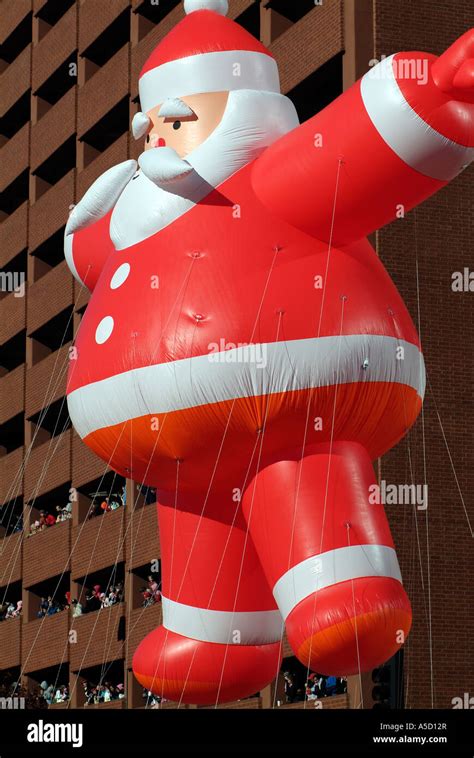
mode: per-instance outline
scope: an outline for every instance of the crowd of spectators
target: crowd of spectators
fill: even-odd
[[[65,596],[65,601],[61,602],[58,601],[50,595],[46,597],[42,596],[40,599],[39,609],[37,613],[37,617],[42,618],[46,616],[51,616],[68,608],[70,603],[70,594],[68,591]]]
[[[95,497],[90,507],[87,517],[89,519],[106,514],[107,513],[112,512],[126,505],[126,487],[123,486],[120,493],[114,493],[108,496],[100,497]]]
[[[161,593],[158,581],[151,575],[149,575],[147,581],[147,585],[140,588],[140,592],[143,598],[142,605],[145,608],[155,604],[161,601]]]
[[[69,500],[65,506],[56,505],[56,515],[45,510],[41,510],[38,518],[31,522],[29,536],[36,534],[58,523],[72,519],[72,504]]]
[[[160,704],[166,702],[166,699],[159,696],[155,694],[151,691],[144,688],[142,692],[142,696],[145,703],[145,707],[154,709],[158,709],[160,706]]]
[[[89,682],[84,682],[83,685],[85,697],[85,705],[98,704],[123,699],[125,696],[125,690],[123,682],[115,685],[107,681],[108,682],[101,683],[94,685]]]
[[[65,702],[69,701],[69,690],[68,685],[48,684],[47,680],[41,681],[40,687],[43,698],[48,705]]]
[[[42,709],[47,708],[47,704],[43,697],[43,692],[40,687],[28,689],[20,684],[13,676],[10,671],[5,671],[0,674],[0,698],[7,698],[13,697],[20,698],[24,698],[26,709]]]
[[[81,604],[80,600],[73,599],[71,603],[72,615],[75,618],[84,614],[115,605],[124,601],[124,584],[120,581],[103,591],[100,584],[94,585],[92,590],[87,592],[85,602]]]
[[[311,673],[303,684],[295,674],[289,671],[283,672],[284,682],[285,699],[287,703],[301,702],[305,700],[312,701],[340,694],[344,694],[347,690],[347,681],[346,677],[325,676],[315,673]]]
[[[21,616],[22,612],[22,601],[21,599],[16,602],[17,603],[5,601],[0,604],[0,621]]]

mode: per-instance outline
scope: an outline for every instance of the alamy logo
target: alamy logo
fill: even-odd
[[[27,740],[31,743],[71,743],[74,748],[83,746],[83,725],[74,723],[47,723],[40,719],[38,723],[29,723],[27,730]]]
[[[0,274],[0,291],[5,292],[14,293],[14,297],[24,297],[25,293],[25,272],[8,272],[2,271]]]
[[[394,58],[390,69],[388,70],[376,65],[385,59],[387,55],[382,55],[380,61],[376,58],[370,59],[369,64],[370,69],[368,76],[374,79],[382,79],[395,77],[398,80],[410,80],[415,81],[419,85],[424,85],[428,83],[428,59],[414,59]]]
[[[418,510],[426,510],[428,506],[428,485],[388,484],[385,480],[381,480],[380,485],[374,484],[369,486],[369,504],[397,505],[416,505]]]
[[[470,696],[469,693],[465,692],[462,697],[459,696],[452,698],[451,702],[452,702],[453,709],[474,709],[474,696]]]
[[[25,709],[25,697],[0,697],[0,710],[7,709],[7,710],[16,709]]]
[[[209,361],[213,363],[238,363],[255,364],[257,368],[265,368],[267,364],[267,345],[258,343],[236,343],[228,342],[222,337],[218,343],[211,343],[208,345],[209,355]]]

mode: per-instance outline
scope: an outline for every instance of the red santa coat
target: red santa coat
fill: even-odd
[[[361,640],[357,665],[366,668],[389,657],[398,648],[391,637],[393,629],[409,630],[410,614],[383,508],[368,510],[366,492],[374,478],[369,461],[392,447],[417,418],[424,389],[423,362],[416,330],[396,288],[365,236],[429,196],[455,176],[472,155],[472,122],[446,108],[450,99],[432,85],[420,88],[393,75],[394,58],[383,64],[391,82],[363,79],[321,113],[280,140],[172,224],[137,244],[115,252],[108,236],[109,217],[74,236],[72,255],[79,277],[94,290],[76,340],[77,358],[71,365],[68,387],[70,413],[83,439],[119,472],[162,488],[160,522],[162,538],[178,528],[181,541],[174,577],[165,573],[162,594],[180,606],[221,609],[244,610],[272,612],[276,605],[258,577],[260,561],[286,623],[290,641],[298,657],[322,672],[346,674],[355,669],[353,650],[340,651],[341,626],[348,613],[344,579],[355,578],[359,616],[372,634]],[[192,586],[184,581],[199,508],[194,493],[227,493],[256,474],[253,454],[258,436],[265,434],[258,465],[266,470],[245,491],[242,511],[251,527],[252,543],[243,539],[243,523],[233,535],[235,554],[228,567],[232,581],[212,587],[219,558],[210,555],[209,542],[226,543],[223,535],[217,539],[215,524],[227,522],[215,497],[209,505],[214,523],[198,546],[207,552]],[[307,576],[292,597],[298,570],[316,555],[334,555],[343,550],[342,571],[319,592],[321,614],[305,606]],[[313,474],[301,478],[304,494],[303,511],[312,527],[297,536],[291,561],[284,550],[296,513],[281,494],[293,490],[295,460],[303,447],[309,460],[314,454]],[[345,507],[323,540],[320,516],[311,505],[314,492],[329,500],[329,508],[341,501],[341,485]],[[383,567],[368,581],[354,548],[346,529],[357,527],[357,545],[371,548]],[[328,457],[340,456],[337,479],[320,489]],[[238,550],[250,552],[241,586],[235,582]],[[178,463],[183,512],[174,513],[172,494],[176,486]],[[373,619],[381,597],[386,597],[392,616]],[[268,543],[268,520],[279,525],[276,543]],[[207,658],[195,678],[210,678]],[[142,670],[152,647],[150,643],[135,667]],[[149,674],[140,680],[148,686],[156,679]],[[261,505],[252,517],[254,494]],[[173,559],[162,540],[164,558]],[[282,473],[279,462],[290,462]],[[337,627],[336,638],[327,631]]]

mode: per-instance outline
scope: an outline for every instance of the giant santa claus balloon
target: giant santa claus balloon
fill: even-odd
[[[410,632],[411,612],[383,505],[370,502],[370,487],[376,482],[372,461],[394,447],[419,415],[426,381],[418,336],[405,305],[366,236],[395,218],[401,206],[408,211],[453,179],[472,160],[474,140],[474,30],[463,35],[440,57],[415,51],[388,57],[315,117],[300,126],[293,103],[280,93],[277,62],[260,42],[226,16],[227,0],[185,0],[186,17],[157,45],[139,75],[141,110],[131,124],[136,138],[145,140],[142,155],[104,172],[73,210],[65,232],[66,259],[76,279],[93,293],[78,332],[68,380],[68,405],[73,424],[85,443],[120,474],[156,487],[162,562],[163,624],[141,642],[132,661],[135,675],[144,687],[175,701],[210,704],[248,696],[264,688],[279,671],[283,629],[296,656],[311,669],[324,674],[345,675],[368,670],[392,657]]]

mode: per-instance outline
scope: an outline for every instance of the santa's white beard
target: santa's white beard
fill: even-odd
[[[125,187],[117,200],[111,217],[110,234],[116,249],[124,249],[152,235],[171,223],[192,207],[237,171],[259,156],[263,150],[281,136],[298,125],[298,118],[292,102],[284,96],[274,93],[249,90],[238,90],[230,92],[225,112],[219,125],[201,145],[182,159],[170,148],[155,148],[144,152],[139,159],[141,167]]]

